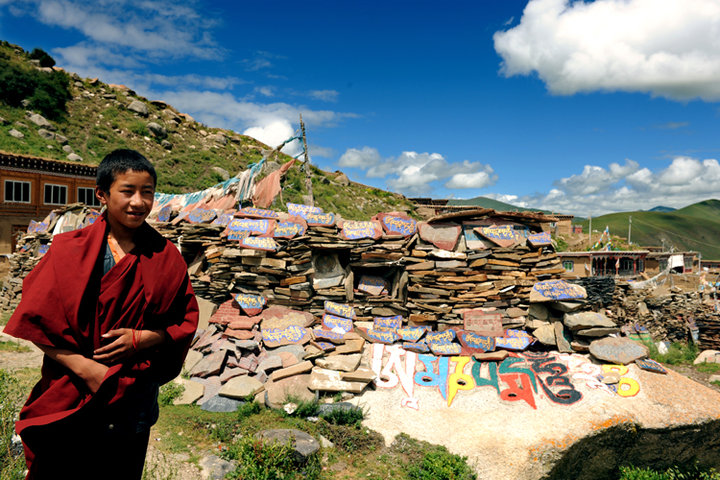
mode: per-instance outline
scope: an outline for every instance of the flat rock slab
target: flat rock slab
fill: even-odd
[[[272,429],[261,431],[255,434],[255,438],[264,442],[276,442],[284,445],[291,443],[295,452],[302,459],[306,459],[311,455],[317,452],[320,448],[319,442],[312,436],[302,431],[295,429]]]
[[[626,365],[638,359],[646,357],[649,352],[647,347],[626,337],[608,337],[591,342],[589,349],[591,354],[597,359],[605,361],[609,363]]]
[[[271,408],[282,408],[283,404],[289,400],[312,402],[317,399],[317,394],[309,389],[311,374],[301,374],[277,380],[271,380],[265,383],[265,404]]]
[[[184,390],[180,397],[176,398],[173,402],[174,405],[189,405],[199,400],[203,397],[205,389],[204,385],[198,382],[181,378],[175,378],[174,383],[182,386]]]
[[[418,232],[422,240],[423,240],[434,245],[438,248],[445,250],[453,250],[457,244],[461,231],[461,226],[457,224],[449,224],[437,223],[429,224],[421,221],[418,225]]]
[[[565,355],[553,352],[543,358],[540,353],[514,354],[501,361],[482,361],[475,377],[473,360],[467,357],[441,358],[417,355],[392,346],[381,345],[382,351],[370,356],[369,360],[379,373],[375,389],[368,389],[350,401],[367,412],[363,425],[380,432],[389,445],[399,432],[435,444],[441,444],[453,453],[465,456],[480,478],[530,480],[545,478],[571,450],[600,435],[610,435],[619,428],[630,433],[628,443],[612,444],[590,450],[577,466],[577,472],[549,478],[601,478],[586,471],[580,474],[584,466],[597,466],[597,462],[590,462],[595,455],[610,471],[641,457],[666,465],[673,460],[666,449],[642,441],[650,435],[653,440],[673,437],[678,445],[675,451],[679,457],[690,441],[698,450],[707,449],[704,458],[712,460],[716,469],[720,464],[720,445],[717,441],[720,418],[720,393],[700,385],[673,371],[665,375],[644,371],[632,363],[619,378],[627,385],[638,385],[635,396],[621,396],[595,377],[604,371],[586,355]],[[676,441],[680,435],[685,435],[685,442]]]
[[[548,280],[535,283],[530,293],[530,303],[564,300],[586,299],[587,295],[585,288],[579,285],[571,284],[563,280]]]
[[[220,412],[224,413],[235,412],[239,406],[246,403],[235,399],[217,395],[203,403],[201,409],[205,411],[214,412]]]
[[[344,372],[354,372],[358,367],[361,360],[362,354],[358,353],[357,354],[341,355],[336,355],[317,359],[315,364],[320,367],[332,370],[336,370]]]
[[[254,395],[263,390],[263,383],[254,378],[247,375],[241,375],[231,379],[219,390],[219,395],[226,397],[238,399],[243,399],[251,395]]]
[[[563,322],[570,330],[574,331],[584,329],[597,328],[617,328],[616,324],[606,316],[604,314],[596,312],[580,312],[578,313],[568,313],[564,315]]]

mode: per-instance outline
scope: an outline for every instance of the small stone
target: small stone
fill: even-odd
[[[539,340],[542,344],[550,346],[556,346],[555,330],[553,324],[548,324],[542,326],[538,328],[533,331],[533,336]]]
[[[199,463],[202,470],[202,478],[213,480],[217,480],[225,478],[230,473],[236,469],[236,462],[222,459],[214,455],[209,455],[209,456],[202,458]]]
[[[39,136],[47,140],[51,140],[55,138],[55,134],[52,132],[46,129],[42,128],[40,128],[37,132]]]
[[[63,145],[67,144],[68,140],[67,137],[64,136],[60,134],[55,134],[55,140],[62,145]]]
[[[66,153],[70,154],[74,153],[74,151],[71,146],[66,144],[67,145],[63,145],[62,150]]]
[[[20,139],[24,138],[25,135],[21,132],[13,128],[9,130],[8,134],[13,137],[16,138]]]
[[[81,156],[80,156],[75,153],[69,153],[66,158],[70,161],[75,161],[80,162],[83,160]]]
[[[237,411],[239,406],[245,403],[241,401],[223,396],[216,395],[203,403],[201,409],[205,411],[214,412],[219,412],[228,413]]]
[[[615,328],[616,324],[602,313],[594,312],[580,312],[578,313],[567,313],[564,315],[563,322],[570,330],[574,331],[596,327]]]
[[[46,118],[39,114],[35,113],[29,116],[29,120],[39,127],[41,127],[50,130],[56,130],[56,127],[51,124]]]
[[[258,365],[258,369],[268,374],[273,371],[282,368],[282,358],[278,355],[272,354],[261,360]]]
[[[150,122],[146,125],[151,134],[157,138],[164,139],[168,134],[166,128],[159,124],[155,122]]]
[[[319,442],[312,436],[302,431],[295,429],[272,429],[261,431],[255,434],[255,438],[264,442],[276,442],[282,445],[292,444],[298,460],[302,461],[306,461],[309,456],[317,452],[320,448]]]
[[[616,373],[604,373],[601,379],[602,383],[607,384],[617,384],[620,380],[620,376]]]
[[[503,360],[509,356],[509,352],[506,350],[499,350],[491,352],[473,353],[473,358],[479,361],[485,362],[489,361],[493,361],[495,362]]]
[[[325,437],[321,435],[319,437],[321,447],[324,448],[333,448],[335,447],[334,443],[333,443]]]
[[[161,144],[161,146],[167,150],[172,150],[173,146],[173,144],[167,140],[165,139],[163,139],[160,144]]]
[[[312,370],[313,366],[312,362],[308,361],[304,361],[288,367],[276,370],[269,376],[274,381],[276,381],[288,377],[308,372]]]
[[[203,359],[204,355],[196,350],[191,349],[188,353],[184,362],[183,371],[189,372]]]

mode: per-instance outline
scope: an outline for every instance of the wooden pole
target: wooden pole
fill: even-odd
[[[309,200],[308,203],[310,206],[314,206],[314,199],[313,195],[311,173],[309,164],[310,160],[308,148],[306,138],[306,132],[304,123],[302,118],[302,114],[300,114],[300,123],[302,135],[302,139],[304,151],[304,162],[303,166],[306,176],[305,182],[308,193]]]

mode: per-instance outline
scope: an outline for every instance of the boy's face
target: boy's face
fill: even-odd
[[[96,188],[96,195],[100,202],[106,206],[108,221],[111,227],[115,226],[131,230],[139,228],[151,211],[154,199],[155,185],[152,177],[148,172],[129,170],[122,173],[117,173],[108,193]]]

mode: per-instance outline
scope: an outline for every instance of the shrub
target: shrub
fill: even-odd
[[[295,452],[291,445],[274,442],[265,442],[246,436],[228,448],[226,454],[228,458],[238,460],[238,465],[235,471],[229,474],[226,478],[249,480],[273,480],[277,479],[290,480],[314,480],[319,478],[322,470],[319,457],[314,453],[304,463]]]
[[[407,471],[407,478],[410,480],[473,480],[478,477],[467,464],[467,457],[463,457],[449,453],[444,447],[435,447],[434,449],[425,454],[419,464],[410,465]]]
[[[183,394],[184,390],[183,386],[174,382],[169,382],[169,383],[162,385],[159,390],[158,401],[160,405],[171,405],[175,399],[179,398]]]
[[[672,364],[688,364],[692,363],[699,353],[696,345],[691,343],[675,342],[670,346],[667,354],[661,354],[657,351],[657,347],[650,342],[648,346],[650,349],[650,356],[655,360],[663,363]]]
[[[0,100],[13,107],[19,107],[24,99],[28,99],[31,108],[51,119],[60,119],[66,111],[66,103],[70,96],[68,75],[61,71],[43,72],[5,60],[0,60]]]
[[[39,60],[40,67],[47,67],[45,68],[53,67],[56,63],[54,59],[48,54],[43,50],[35,47],[29,55],[29,58]]]
[[[260,404],[251,399],[240,405],[237,410],[238,415],[238,419],[243,419],[251,416],[260,412],[262,408]]]
[[[702,471],[696,466],[688,470],[682,470],[676,466],[671,467],[664,471],[657,471],[647,468],[641,468],[630,466],[620,467],[620,480],[720,480],[720,474],[713,469],[706,471]]]
[[[354,407],[350,408],[336,408],[320,415],[320,417],[329,423],[336,425],[360,426],[361,423],[364,418],[364,413],[362,409],[358,407]]]

